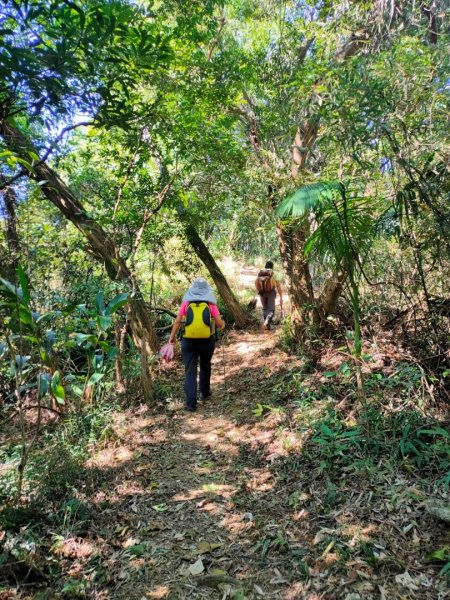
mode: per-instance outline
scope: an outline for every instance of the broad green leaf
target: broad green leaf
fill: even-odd
[[[100,370],[104,363],[104,355],[102,354],[96,354],[94,357],[93,364],[95,372],[96,371]]]
[[[131,555],[134,556],[138,557],[144,555],[147,550],[147,548],[146,544],[142,543],[143,544],[139,544],[129,547],[126,552]]]
[[[0,277],[0,290],[7,294],[10,298],[17,302],[22,302],[22,293],[20,289],[15,287],[12,283],[7,280]]]
[[[420,429],[418,433],[421,434],[433,435],[435,436],[440,435],[446,438],[450,438],[450,432],[442,428],[438,427],[431,429]]]
[[[45,372],[44,373],[40,373],[38,376],[38,391],[39,397],[41,397],[45,396],[48,392],[50,388],[51,384],[51,378],[49,373]]]
[[[333,437],[333,432],[326,424],[322,423],[320,425],[320,430],[323,431],[321,432],[327,436],[332,437]]]
[[[58,370],[54,372],[51,382],[51,390],[55,398],[59,404],[65,404],[65,391],[62,385]]]
[[[101,315],[105,314],[105,308],[104,295],[102,291],[99,291],[96,296],[95,302],[96,304],[96,308],[99,315]]]
[[[31,312],[27,306],[21,305],[19,307],[19,313],[20,321],[25,325],[31,325],[33,322],[33,317]]]
[[[450,545],[446,545],[437,550],[432,553],[427,557],[429,560],[434,559],[442,561],[445,561],[450,559]]]
[[[107,315],[111,315],[128,302],[130,298],[128,293],[123,293],[115,296],[109,303],[106,308],[104,312]]]
[[[100,373],[93,373],[89,379],[87,385],[90,386],[94,385],[100,381],[104,376],[106,374]]]
[[[333,193],[341,193],[343,189],[342,183],[336,181],[330,182],[320,182],[303,186],[282,201],[276,211],[277,216],[281,218],[286,216],[299,217],[312,210],[318,207],[324,199],[330,200]]]
[[[261,403],[257,403],[255,407],[252,411],[252,414],[257,417],[259,417],[263,415],[264,409],[263,405]]]
[[[76,340],[78,345],[82,345],[86,343],[93,344],[91,345],[96,346],[98,342],[98,337],[92,334],[75,333]]]
[[[18,369],[20,368],[23,369],[29,362],[31,358],[31,356],[22,355],[16,355],[15,358],[15,364]]]
[[[112,323],[112,318],[111,316],[103,315],[98,315],[97,318],[97,323],[99,328],[104,331],[107,331],[110,327]]]

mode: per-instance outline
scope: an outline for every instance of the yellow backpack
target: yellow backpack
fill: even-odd
[[[211,316],[210,308],[208,302],[190,302],[188,306],[184,326],[184,330],[183,337],[191,339],[205,339],[210,337],[214,332],[214,320]]]

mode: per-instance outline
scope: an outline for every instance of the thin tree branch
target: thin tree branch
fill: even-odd
[[[138,249],[140,244],[147,225],[151,218],[152,217],[157,214],[162,207],[170,191],[177,174],[176,172],[172,178],[158,195],[158,203],[156,207],[152,209],[148,207],[145,209],[143,218],[142,223],[136,234],[130,255],[132,261]]]
[[[138,141],[136,148],[130,160],[124,177],[119,187],[117,196],[112,215],[113,221],[115,221],[116,214],[123,195],[124,190],[127,182],[130,176],[136,160],[142,141],[143,137],[144,129],[142,129],[139,134]]]

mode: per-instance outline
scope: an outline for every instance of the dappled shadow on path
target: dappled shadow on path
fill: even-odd
[[[353,593],[364,599],[398,597],[394,581],[421,555],[409,524],[413,519],[420,528],[421,512],[411,506],[417,490],[406,494],[405,473],[397,496],[398,475],[386,484],[382,463],[362,465],[359,471],[334,468],[333,457],[327,461],[311,455],[310,432],[302,421],[291,422],[291,414],[281,409],[289,394],[283,378],[291,378],[301,367],[301,361],[274,349],[278,336],[254,332],[229,335],[228,345],[218,348],[214,357],[213,396],[192,415],[182,412],[182,400],[175,391],[164,407],[153,410],[141,406],[117,416],[114,438],[87,463],[81,499],[92,508],[88,530],[76,533],[76,523],[68,524],[63,538],[50,550],[58,560],[66,580],[81,582],[87,598],[118,599],[168,598],[172,600],[210,598],[246,598],[336,600]],[[391,517],[399,502],[407,515],[394,541],[387,534],[398,525]],[[432,598],[425,586],[417,591],[403,590],[404,598]],[[313,415],[319,421],[326,413],[325,403],[317,400]],[[170,374],[182,380],[181,368],[176,367]],[[360,459],[351,445],[345,451]]]

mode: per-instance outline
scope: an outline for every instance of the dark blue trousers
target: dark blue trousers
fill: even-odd
[[[207,339],[194,339],[182,338],[181,344],[182,356],[185,369],[185,382],[184,386],[186,397],[186,405],[190,408],[196,408],[197,404],[197,383],[198,365],[200,362],[200,374],[199,383],[200,393],[205,397],[210,396],[211,361],[215,347],[215,338],[213,336]]]

